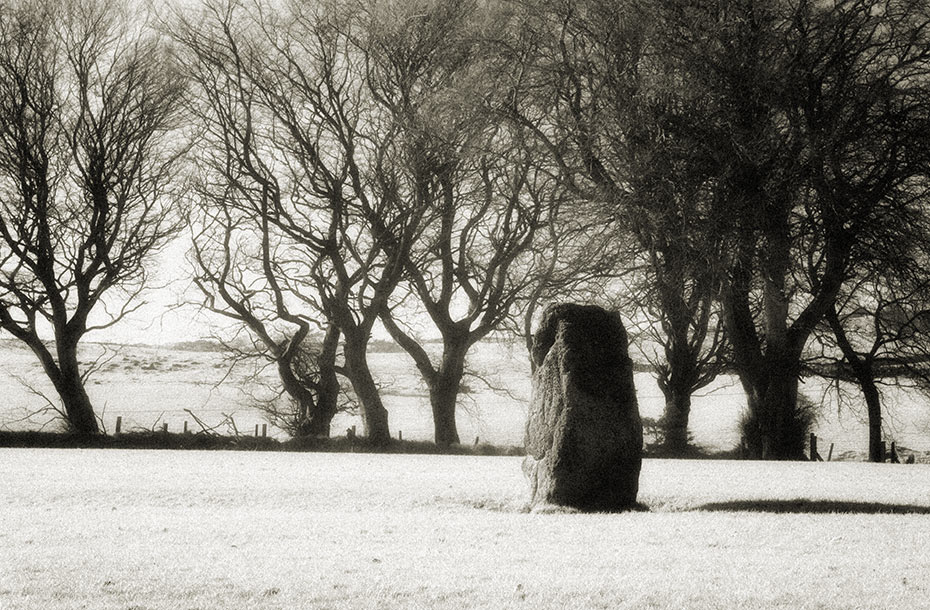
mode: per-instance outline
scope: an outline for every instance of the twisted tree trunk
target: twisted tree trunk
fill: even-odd
[[[34,341],[27,341],[30,347],[39,358],[46,373],[52,382],[60,399],[65,412],[67,425],[70,430],[80,435],[95,435],[101,432],[92,404],[84,386],[77,355],[78,341],[70,337],[56,341],[56,351],[57,361],[43,344],[36,337]]]
[[[367,336],[360,336],[359,330],[351,329],[342,329],[345,337],[344,348],[345,368],[354,391],[359,401],[363,423],[364,434],[373,445],[387,445],[391,439],[388,423],[388,413],[382,402],[379,389],[372,376],[367,359]]]

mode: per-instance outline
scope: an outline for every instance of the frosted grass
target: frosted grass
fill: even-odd
[[[0,609],[348,608],[839,608],[926,607],[930,581],[930,491],[930,466],[648,460],[644,461],[640,497],[649,511],[608,515],[559,511],[524,512],[525,490],[517,458],[500,457],[89,450],[0,450]]]

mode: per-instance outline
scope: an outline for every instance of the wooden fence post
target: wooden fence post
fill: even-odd
[[[122,417],[121,416],[117,416],[115,430],[115,435],[119,435],[121,432]]]
[[[827,462],[831,461],[834,447],[834,443],[831,442],[828,454]]]
[[[258,437],[259,435],[259,424],[255,424],[255,437]]]
[[[896,442],[892,440],[890,448],[890,462],[895,464],[900,463],[899,457],[896,450]]]
[[[810,437],[810,461],[817,461],[821,462],[825,460],[819,455],[817,438],[815,434],[811,432]],[[832,443],[831,445],[831,453],[832,451]]]
[[[262,424],[262,433],[261,435],[263,438],[267,436],[267,424]]]
[[[188,422],[185,420],[183,424],[183,432],[184,434],[188,434]]]
[[[402,430],[398,430],[398,439],[399,441],[403,441]]]

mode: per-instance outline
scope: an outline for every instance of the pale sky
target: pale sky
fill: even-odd
[[[158,255],[149,269],[152,274],[151,286],[143,295],[141,299],[145,304],[112,327],[87,333],[82,341],[89,342],[147,343],[157,345],[208,338],[212,331],[230,327],[228,322],[220,316],[199,311],[197,306],[189,305],[178,308],[178,303],[183,303],[186,289],[187,300],[197,300],[197,293],[192,289],[189,266],[185,258],[190,236],[183,233]],[[103,311],[102,305],[98,305],[91,314],[89,325],[96,325],[105,322],[108,318]],[[116,303],[118,291],[110,290],[111,300],[107,303],[112,312],[118,309],[111,304]],[[50,327],[44,329],[40,324],[39,335],[50,338],[52,334]],[[0,330],[0,338],[10,336]]]

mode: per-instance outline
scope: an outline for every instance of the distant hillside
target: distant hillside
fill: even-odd
[[[179,342],[163,345],[164,348],[181,351],[202,352],[220,352],[225,351],[224,346],[217,341],[209,339],[199,339],[201,340]],[[372,353],[399,353],[403,352],[402,348],[397,344],[390,340],[371,340],[369,343],[369,351]],[[312,344],[319,345],[322,341],[322,337],[314,337],[307,338]],[[246,341],[240,346],[243,350],[249,348]]]
[[[369,351],[373,353],[403,353],[404,351],[397,343],[391,340],[371,340],[369,343]]]
[[[172,350],[196,352],[221,352],[225,350],[224,346],[215,340],[204,339],[178,342],[167,344],[164,347]]]

